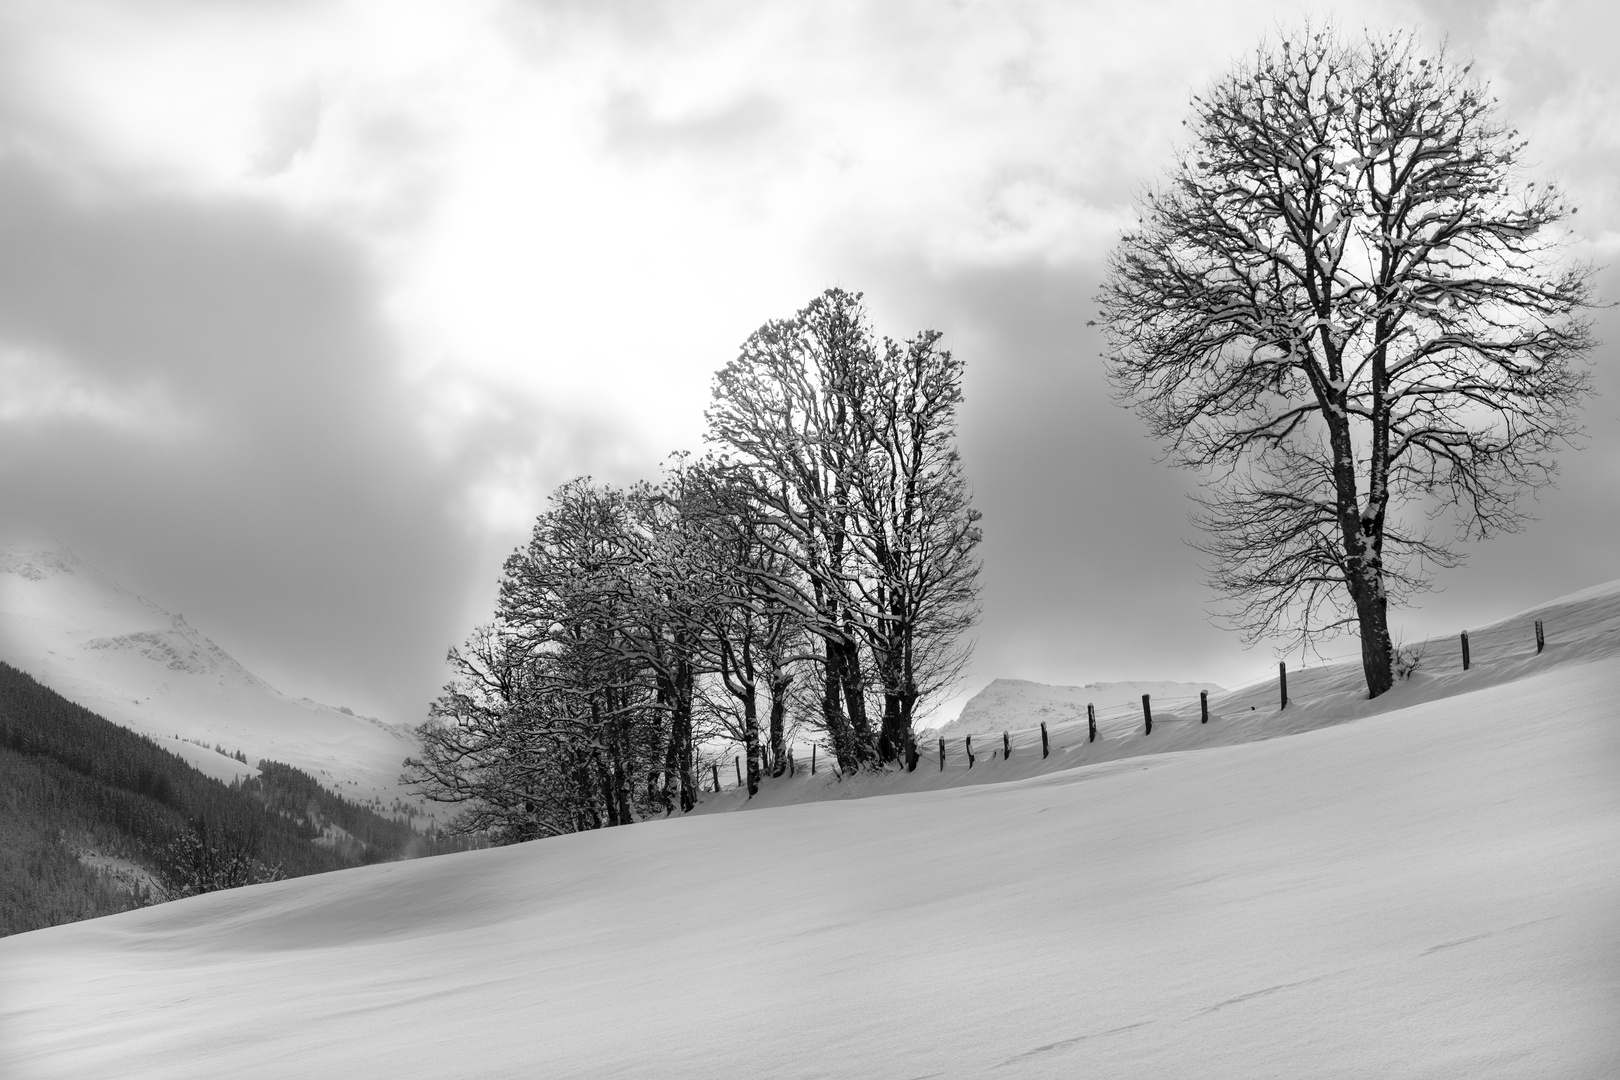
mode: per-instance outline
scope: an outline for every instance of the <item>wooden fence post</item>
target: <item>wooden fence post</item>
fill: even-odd
[[[965,739],[966,752],[968,760],[968,766],[970,769],[974,766],[975,758],[972,750],[971,739],[971,735],[967,735]]]
[[[1286,667],[1285,662],[1280,661],[1279,665],[1280,709],[1286,709],[1288,702],[1287,684],[1286,675]]]
[[[1097,734],[1094,704],[1088,703],[1087,709],[1088,717],[1088,743],[1094,742]]]
[[[1045,759],[1049,756],[1049,742],[1046,724],[1043,720],[1040,725],[1042,740],[1042,758]]]
[[[1152,718],[1149,694],[1142,694],[1142,705],[1145,722],[1145,735],[1151,735],[1152,725]]]
[[[713,779],[715,787],[714,789],[716,793],[719,793],[721,789],[720,782],[718,776],[718,769],[717,762],[711,762]]]
[[[790,777],[796,776],[796,766],[795,757],[792,751],[789,749],[788,756],[788,762]]]
[[[944,737],[942,735],[939,739],[939,769],[942,773],[945,764],[946,756],[946,745]]]
[[[736,772],[738,785],[740,788],[743,784],[742,774],[740,767],[740,757],[734,757],[734,765],[736,768]]]
[[[1538,618],[1535,622],[1535,635],[1537,648],[1536,651],[1538,655],[1542,652],[1545,644],[1543,621]]]
[[[1462,666],[1465,671],[1469,670],[1470,666],[1470,654],[1468,633],[1464,630],[1461,635]]]
[[[1010,738],[1008,731],[1004,730],[1004,760],[1009,760],[1011,755]]]
[[[1208,709],[1208,691],[1200,691],[1201,713],[1201,724],[1207,724],[1209,716]]]
[[[812,743],[812,776],[815,775],[817,767],[817,754],[818,744]]]

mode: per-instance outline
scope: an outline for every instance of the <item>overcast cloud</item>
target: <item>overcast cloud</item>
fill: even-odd
[[[1271,658],[1210,625],[1187,520],[1189,479],[1159,464],[1136,419],[1111,404],[1087,321],[1101,263],[1138,190],[1166,164],[1189,98],[1269,30],[1330,9],[1342,26],[1409,26],[1475,56],[1544,175],[1562,181],[1579,205],[1577,254],[1611,265],[1620,246],[1620,83],[1608,54],[1620,28],[1605,2],[1283,4],[431,3],[154,3],[10,4],[0,14],[0,532],[53,535],[133,588],[174,609],[280,688],[404,721],[419,719],[442,677],[442,654],[490,610],[500,563],[558,482],[585,472],[617,482],[653,475],[667,451],[697,447],[710,375],[752,329],[834,284],[864,290],[881,333],[937,328],[969,365],[962,443],[986,526],[984,618],[968,693],[997,675],[1064,682],[1141,677],[1237,682],[1263,674]],[[1565,456],[1563,480],[1527,533],[1489,542],[1398,624],[1407,636],[1446,631],[1620,574],[1620,397],[1613,313],[1604,313],[1587,450]],[[1620,297],[1620,276],[1605,272],[1602,293]]]

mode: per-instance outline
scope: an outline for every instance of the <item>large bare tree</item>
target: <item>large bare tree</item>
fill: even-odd
[[[954,441],[963,367],[928,330],[903,343],[876,339],[859,294],[835,288],[825,291],[791,319],[771,321],[748,338],[737,357],[716,374],[708,437],[753,509],[757,542],[777,552],[795,572],[777,577],[779,597],[803,613],[805,629],[823,641],[822,718],[841,766],[893,762],[910,753],[916,702],[951,682],[966,654],[965,632],[977,618],[978,523]],[[880,727],[874,732],[865,704],[871,675],[883,703]]]
[[[854,581],[863,623],[884,698],[878,755],[886,762],[906,754],[908,767],[915,767],[914,714],[917,703],[954,682],[971,650],[964,634],[978,618],[979,521],[956,446],[956,415],[962,400],[963,363],[939,345],[940,333],[926,330],[903,344],[890,340],[869,354],[875,362],[857,410],[866,453],[857,461],[851,491],[850,539],[866,571]]]
[[[777,582],[781,599],[803,611],[808,629],[821,640],[823,673],[822,720],[841,767],[856,768],[874,761],[877,743],[866,712],[866,688],[853,583],[857,573],[850,541],[851,483],[870,436],[857,421],[858,397],[874,344],[858,295],[830,288],[790,319],[769,321],[746,339],[737,357],[716,373],[707,435],[734,481],[744,487],[759,516],[759,536],[791,563],[796,573]]]
[[[1590,347],[1591,268],[1561,261],[1561,221],[1573,211],[1555,187],[1525,179],[1524,141],[1497,118],[1489,91],[1452,58],[1399,33],[1347,41],[1331,29],[1310,28],[1263,45],[1193,103],[1189,142],[1163,184],[1142,196],[1139,225],[1114,249],[1100,297],[1110,378],[1178,463],[1205,473],[1201,515],[1212,582],[1249,638],[1291,632],[1303,645],[1350,628],[1359,631],[1369,697],[1389,690],[1394,675],[1387,606],[1428,585],[1433,571],[1459,562],[1462,541],[1522,526],[1524,493],[1551,481],[1555,450],[1578,432],[1576,410],[1590,387],[1582,356]]]

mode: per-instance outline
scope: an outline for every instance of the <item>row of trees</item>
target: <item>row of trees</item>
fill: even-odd
[[[1358,633],[1369,696],[1388,691],[1395,676],[1388,608],[1427,586],[1434,569],[1461,561],[1461,541],[1521,526],[1524,494],[1552,480],[1555,450],[1578,434],[1577,409],[1590,391],[1592,267],[1562,263],[1560,222],[1573,211],[1556,188],[1523,179],[1525,142],[1496,119],[1494,103],[1466,67],[1400,33],[1347,42],[1329,28],[1309,28],[1263,45],[1193,102],[1189,142],[1164,184],[1144,194],[1140,222],[1114,249],[1099,297],[1109,377],[1179,464],[1200,472],[1210,578],[1250,639]],[[621,490],[577,480],[556,493],[527,547],[508,560],[496,620],[450,657],[459,675],[436,705],[410,776],[429,797],[469,804],[465,825],[512,839],[620,823],[694,804],[697,746],[722,735],[745,748],[750,792],[765,770],[781,772],[791,724],[814,725],[845,769],[916,760],[912,732],[919,704],[956,674],[975,610],[978,528],[953,442],[962,368],[928,331],[902,343],[874,337],[857,296],[831,289],[793,317],[763,325],[715,379],[705,459],[679,461],[660,485]]]
[[[914,729],[920,706],[955,678],[970,648],[964,634],[976,618],[979,527],[954,441],[963,367],[929,330],[903,342],[876,337],[858,294],[831,288],[791,318],[765,323],[716,376],[704,458],[676,456],[660,482],[622,489],[578,478],[554,492],[528,543],[507,559],[495,618],[449,656],[455,675],[419,732],[423,752],[407,762],[407,777],[429,798],[465,805],[460,826],[512,841],[607,826],[692,808],[699,788],[701,747],[721,741],[741,748],[749,792],[787,768],[793,730],[802,725],[827,743],[841,769],[916,764]]]

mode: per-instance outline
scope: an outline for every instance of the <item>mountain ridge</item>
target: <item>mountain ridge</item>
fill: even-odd
[[[267,758],[297,766],[350,800],[388,807],[399,801],[420,806],[420,800],[399,785],[401,762],[417,748],[412,729],[303,698],[290,698],[242,664],[185,619],[125,587],[60,544],[35,544],[13,541],[0,546],[0,657],[59,693],[122,726],[152,737],[211,777],[225,781],[257,775],[257,769],[229,756],[239,750],[252,762]]]

